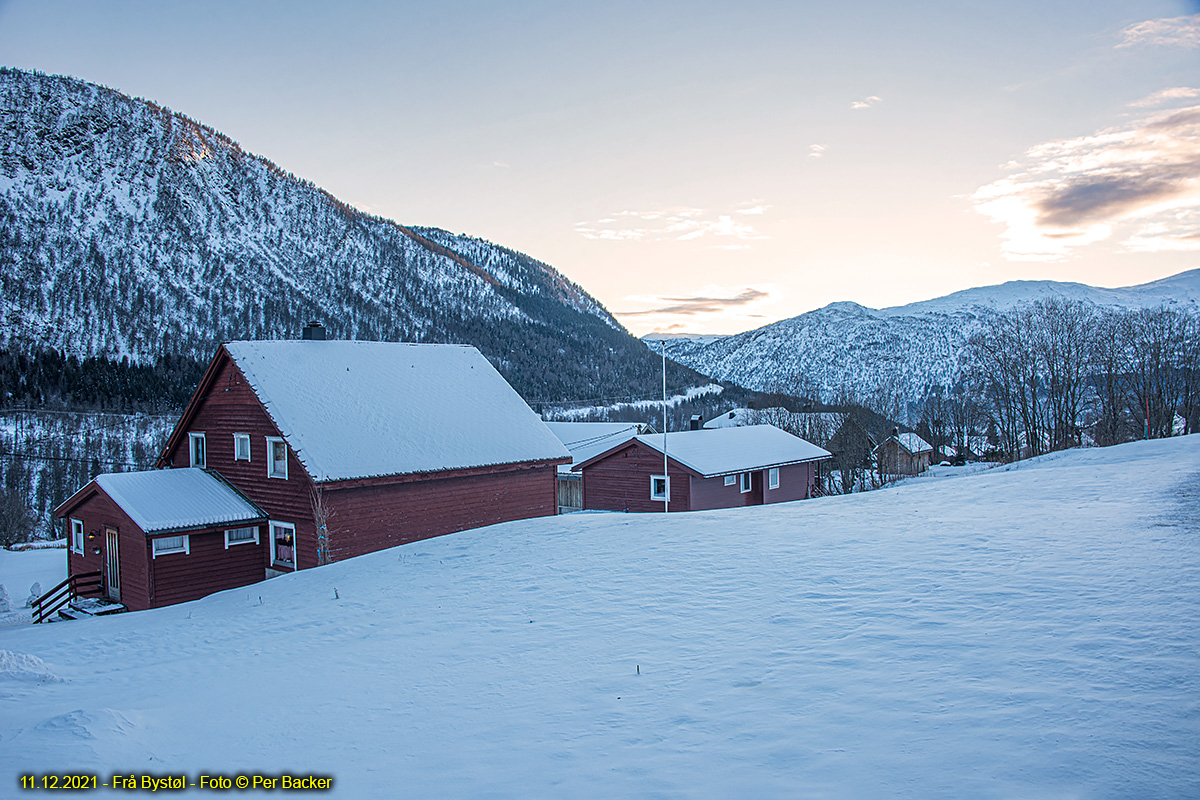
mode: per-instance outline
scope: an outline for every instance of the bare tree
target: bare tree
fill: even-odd
[[[324,565],[332,562],[328,527],[328,521],[337,513],[329,504],[324,494],[323,488],[316,486],[309,490],[314,523],[316,528],[318,565]]]

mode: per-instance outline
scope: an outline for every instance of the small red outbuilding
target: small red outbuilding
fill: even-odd
[[[767,504],[808,498],[813,494],[819,462],[832,457],[828,451],[771,425],[752,426],[638,435],[572,467],[583,472],[584,509],[639,512],[690,511]],[[664,451],[667,470],[664,474]]]
[[[136,611],[196,599],[211,593],[262,580],[264,562],[262,528],[267,519],[264,511],[227,483],[200,468],[100,474],[55,510],[55,515],[67,519],[69,575],[101,571],[106,598]]]

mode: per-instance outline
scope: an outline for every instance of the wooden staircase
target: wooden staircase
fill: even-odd
[[[69,619],[76,619],[82,616],[95,616],[121,612],[127,610],[124,605],[110,601],[103,597],[103,577],[100,571],[71,575],[52,589],[39,597],[32,605],[33,622],[37,624],[51,620],[57,611],[58,616]]]

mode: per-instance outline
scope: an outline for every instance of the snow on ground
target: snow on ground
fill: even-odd
[[[510,797],[1195,798],[1200,786],[1200,436],[1065,453],[953,480],[914,481],[877,492],[750,509],[671,515],[583,514],[506,524],[409,545],[162,610],[54,625],[0,629],[0,784],[14,785],[20,772],[90,770],[106,780],[113,772],[330,774],[336,797]]]
[[[24,606],[33,583],[40,582],[42,591],[47,592],[67,577],[67,552],[65,548],[36,548],[20,551],[10,551],[0,547],[0,584],[6,588],[11,604],[11,611],[7,613],[0,612],[0,626],[27,624],[32,621],[29,609]],[[0,636],[0,650],[4,647],[3,636]]]

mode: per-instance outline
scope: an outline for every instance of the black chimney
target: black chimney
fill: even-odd
[[[326,330],[322,324],[318,321],[311,321],[302,331],[302,340],[326,341]]]
[[[699,415],[691,415],[689,423],[689,430],[696,431],[702,429],[702,417]]]

